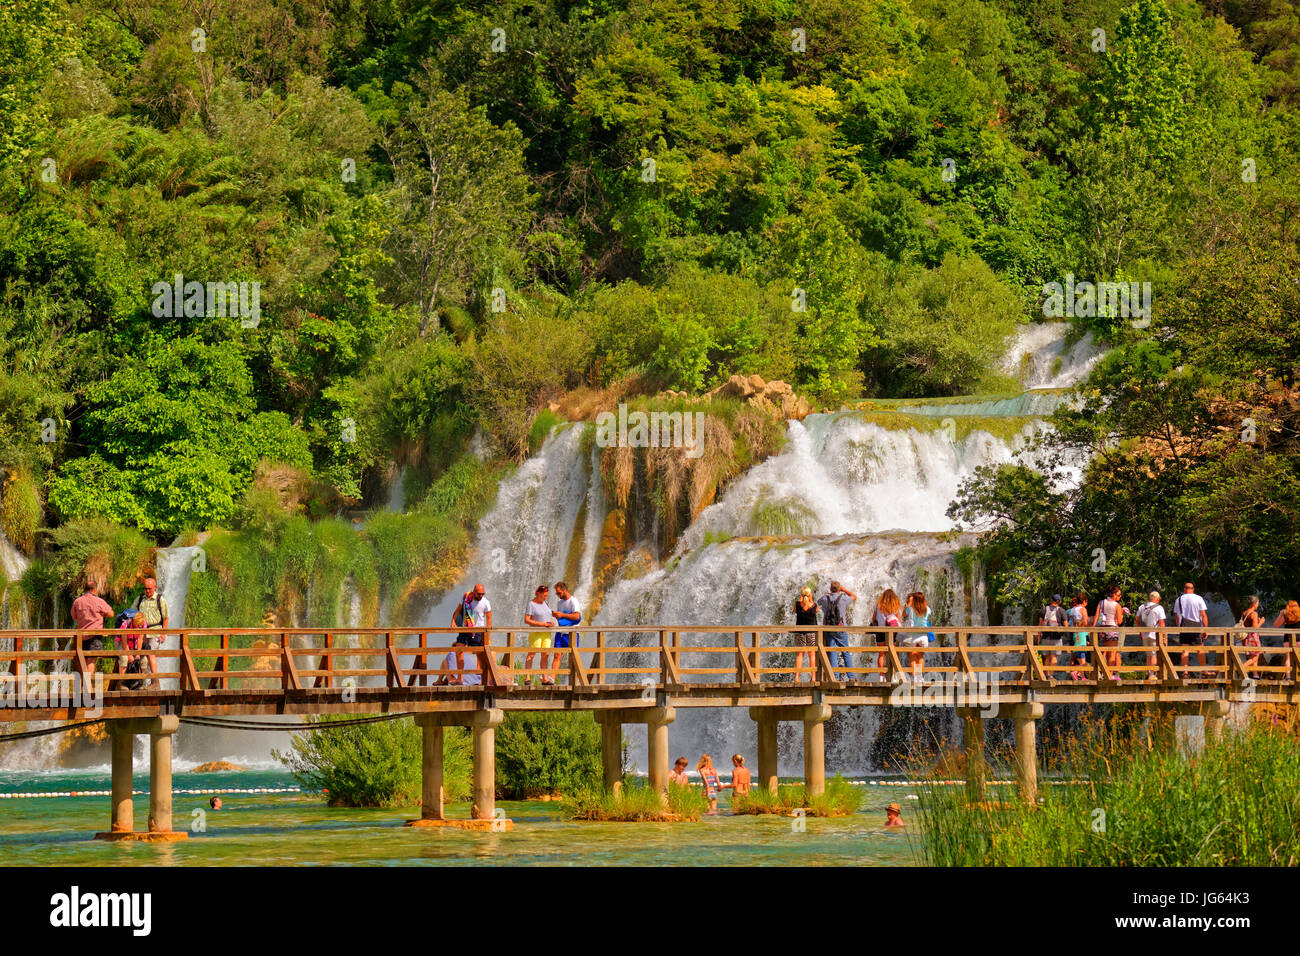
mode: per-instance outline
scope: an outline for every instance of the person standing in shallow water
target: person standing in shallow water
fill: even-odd
[[[887,816],[885,826],[888,827],[904,827],[905,825],[901,818],[901,807],[897,802],[888,804],[886,811]]]
[[[720,790],[731,785],[720,783],[718,775],[712,763],[711,755],[704,753],[697,764],[697,770],[700,774],[703,782],[705,795],[710,804],[709,815],[717,815],[717,803]]]
[[[732,780],[733,797],[746,797],[750,793],[752,777],[750,771],[744,764],[744,756],[735,753],[732,758],[733,767]]]
[[[686,772],[689,763],[685,757],[678,757],[669,775],[669,783],[684,786],[689,785],[689,779]]]

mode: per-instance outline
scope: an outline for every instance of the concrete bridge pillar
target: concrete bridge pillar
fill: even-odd
[[[1036,803],[1038,790],[1036,739],[1036,722],[1043,716],[1044,708],[1042,704],[1035,703],[1011,705],[1010,712],[1014,725],[1015,745],[1015,772],[1018,789],[1021,799],[1031,804]]]
[[[1204,719],[1204,734],[1206,747],[1213,746],[1221,741],[1226,727],[1228,715],[1230,711],[1230,702],[1226,700],[1216,700],[1203,703],[1200,707],[1200,711]]]
[[[417,715],[416,722],[422,729],[422,774],[421,819],[444,821],[444,728],[439,724],[423,721]]]
[[[615,794],[622,788],[622,722],[605,720],[599,722],[601,730],[601,743],[603,783],[606,790]]]
[[[622,728],[624,723],[644,723],[647,727],[648,761],[648,785],[666,799],[670,766],[668,726],[675,718],[675,709],[670,706],[635,708],[619,708],[595,711],[593,715],[602,728],[602,757],[604,784],[609,791],[616,791],[621,787],[622,773]]]
[[[977,708],[957,708],[957,713],[963,722],[963,743],[966,760],[968,797],[972,802],[983,803],[986,798],[987,768],[985,757],[985,723],[982,711]]]
[[[503,710],[496,708],[484,708],[472,711],[420,713],[415,715],[416,724],[422,728],[422,766],[421,815],[419,819],[406,821],[406,827],[453,827],[462,829],[502,831],[513,829],[513,821],[495,816],[495,729],[504,719]],[[445,727],[466,726],[471,736],[473,751],[472,780],[472,806],[470,820],[445,818],[444,779]]]
[[[473,743],[473,797],[472,818],[476,820],[492,820],[495,813],[495,727],[502,723],[504,714],[499,708],[475,711],[470,726]]]
[[[110,831],[95,834],[96,839],[119,840],[173,841],[187,839],[187,831],[172,831],[172,737],[179,728],[179,718],[174,715],[163,715],[156,718],[128,718],[108,721],[111,740],[111,810]],[[148,830],[140,833],[134,830],[132,790],[133,786],[133,753],[134,739],[137,734],[148,734],[150,738],[150,796]]]
[[[649,766],[648,771],[650,788],[666,796],[670,764],[668,726],[675,718],[675,710],[671,707],[655,707],[647,717],[648,756]]]
[[[770,708],[750,708],[750,714],[757,724],[757,744],[758,754],[757,767],[758,775],[757,786],[766,788],[773,793],[777,793],[778,783],[778,721],[775,711]]]
[[[830,705],[823,703],[809,705],[804,709],[803,722],[805,777],[805,792],[809,798],[825,792],[825,755],[824,734],[825,722],[830,718],[832,710]]]
[[[133,813],[133,757],[134,735],[119,725],[120,721],[112,721],[108,723],[111,742],[111,816],[110,833],[130,833],[134,830]]]

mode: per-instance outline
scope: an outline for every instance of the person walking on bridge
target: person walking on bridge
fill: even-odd
[[[879,598],[873,614],[872,625],[884,627],[901,627],[899,614],[902,604],[897,594],[891,589],[885,589]],[[887,651],[883,650],[878,653],[877,667],[881,672],[881,681],[886,680],[886,664],[888,657]],[[878,646],[887,644],[890,638],[888,632],[874,632],[873,641]],[[903,675],[896,675],[900,681]]]
[[[828,627],[842,626],[848,624],[848,611],[851,604],[857,600],[857,595],[847,589],[838,581],[832,581],[829,592],[817,602],[823,614],[823,626]],[[827,647],[848,647],[847,633],[843,631],[826,631],[825,635]],[[846,651],[839,651],[838,655],[841,667],[846,668],[846,679],[851,680],[855,679],[855,675],[847,669],[852,666]],[[836,652],[832,650],[827,652],[833,678],[835,676]]]
[[[1139,607],[1135,616],[1135,623],[1141,627],[1164,628],[1166,615],[1162,605],[1160,592],[1152,590],[1148,596],[1148,601]],[[1157,644],[1164,644],[1164,636],[1155,630],[1144,631],[1141,636],[1142,642],[1147,648],[1147,681],[1154,681],[1157,676]]]
[[[795,652],[795,682],[801,682],[804,678],[805,660],[808,673],[808,681],[816,682],[816,665],[813,648],[817,645],[816,632],[811,630],[797,630],[794,635],[796,647],[806,648]],[[795,624],[801,626],[816,626],[818,612],[812,589],[805,586],[801,591],[794,605]]]
[[[485,639],[492,626],[492,610],[491,605],[485,594],[485,586],[481,583],[476,583],[472,590],[465,593],[453,614],[451,623],[453,627],[470,627],[487,629],[482,632],[466,632],[457,636],[468,646],[475,647],[484,647]]]
[[[145,627],[149,629],[165,629],[169,625],[168,608],[165,598],[157,591],[156,579],[149,577],[144,580],[144,590],[133,606],[137,613],[137,617],[143,616],[145,620]],[[149,653],[146,657],[152,677],[148,686],[159,687],[156,656]],[[148,650],[163,648],[165,638],[160,635],[153,638],[146,636],[143,640],[143,649]]]
[[[1049,604],[1044,606],[1040,615],[1039,625],[1048,628],[1064,628],[1068,623],[1068,614],[1062,603],[1062,598],[1059,593],[1053,595]],[[1063,630],[1042,630],[1039,639],[1040,643],[1048,648],[1060,646],[1064,643],[1067,632]],[[1044,652],[1044,662],[1049,680],[1055,677],[1054,669],[1058,664],[1057,653],[1053,650],[1049,649]]]
[[[554,634],[553,643],[554,652],[551,661],[551,669],[558,673],[561,656],[558,649],[570,649],[570,654],[576,654],[579,643],[579,635],[567,629],[577,626],[581,621],[581,607],[564,581],[555,583],[555,591],[558,598],[554,613],[557,629]]]
[[[554,685],[555,681],[548,671],[548,651],[552,645],[552,635],[550,630],[556,623],[554,615],[547,603],[549,588],[545,585],[541,585],[536,589],[534,598],[527,606],[525,617],[525,624],[537,629],[530,634],[530,650],[525,659],[525,672],[531,671],[534,655],[540,650],[542,676],[540,681],[544,685]],[[526,679],[530,683],[536,678],[530,677]]]
[[[1184,592],[1174,601],[1173,610],[1176,627],[1180,628],[1179,640],[1181,647],[1201,647],[1197,655],[1202,669],[1208,665],[1204,646],[1206,635],[1204,628],[1208,628],[1208,617],[1206,601],[1196,593],[1193,582],[1186,582],[1184,586]],[[1181,653],[1182,676],[1185,680],[1189,677],[1189,652],[1185,650]],[[1186,633],[1187,629],[1198,628],[1191,633]]]
[[[1300,605],[1294,600],[1289,600],[1285,606],[1284,610],[1278,615],[1273,624],[1273,628],[1287,628],[1293,636],[1300,634]],[[1287,652],[1283,655],[1271,655],[1269,661],[1269,666],[1277,666],[1285,664],[1285,672],[1278,676],[1283,679],[1290,679],[1292,672],[1292,665],[1290,649],[1286,644],[1286,636],[1271,636],[1270,641],[1270,646],[1281,647]]]
[[[113,608],[98,595],[98,584],[93,581],[87,581],[83,595],[72,601],[70,613],[75,626],[78,630],[89,629],[101,629],[105,627],[105,617],[113,617]],[[77,639],[82,650],[103,650],[103,637],[93,636],[82,639],[79,634]]]

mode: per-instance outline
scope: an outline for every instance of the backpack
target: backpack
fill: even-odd
[[[124,673],[131,674],[142,674],[142,665],[140,657],[132,657],[127,662]],[[138,690],[143,688],[144,684],[144,679],[136,679],[132,680],[123,681],[122,684],[127,690]]]
[[[838,600],[831,600],[829,595],[824,610],[824,617],[823,624],[827,626],[837,626],[844,624],[842,616],[840,604]]]
[[[1068,625],[1068,615],[1065,608],[1059,605],[1056,606],[1048,605],[1044,607],[1042,615],[1045,625],[1056,626],[1063,626]]]

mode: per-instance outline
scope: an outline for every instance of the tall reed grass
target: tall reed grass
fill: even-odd
[[[1284,729],[1257,725],[1231,732],[1193,756],[1158,743],[1169,728],[1144,726],[1139,715],[1127,715],[1098,725],[1085,722],[1062,750],[1060,778],[1040,782],[1040,800],[1036,807],[1019,802],[1014,793],[990,788],[988,801],[972,804],[963,788],[940,786],[933,772],[918,794],[923,839],[914,844],[921,864],[950,866],[1300,866],[1300,740]]]

